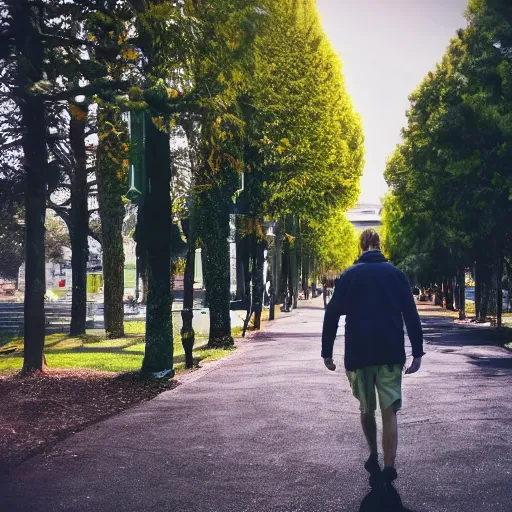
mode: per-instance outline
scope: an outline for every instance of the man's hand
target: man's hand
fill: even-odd
[[[336,367],[335,362],[334,364],[333,359],[328,357],[329,358],[324,358],[324,363],[328,370],[329,369],[331,371],[335,371]]]
[[[414,358],[410,366],[406,369],[405,374],[412,374],[416,372],[420,369],[421,365],[422,358],[420,357],[416,357],[418,358]]]

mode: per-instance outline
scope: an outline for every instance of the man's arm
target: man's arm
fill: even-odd
[[[414,358],[420,358],[425,354],[423,350],[423,336],[421,323],[408,280],[404,274],[402,274],[403,285],[402,288],[402,311],[409,339],[411,343],[413,355]]]
[[[326,308],[324,319],[322,335],[322,351],[321,355],[324,359],[332,359],[333,347],[337,332],[339,320],[341,315],[346,314],[346,289],[346,276],[343,274],[338,280],[335,287],[334,293],[329,303]]]

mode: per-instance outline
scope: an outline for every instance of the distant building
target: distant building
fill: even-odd
[[[381,218],[382,204],[377,204],[362,203],[347,212],[347,218],[357,230],[361,230],[369,228],[378,228],[382,225]]]

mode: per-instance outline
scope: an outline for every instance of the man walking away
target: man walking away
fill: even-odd
[[[340,315],[346,315],[345,334],[345,367],[353,394],[360,402],[362,428],[370,449],[370,455],[364,467],[370,474],[370,486],[387,488],[391,491],[391,484],[397,477],[395,462],[397,446],[397,426],[396,413],[401,407],[401,392],[402,372],[406,359],[405,355],[403,322],[404,320],[413,351],[413,361],[405,373],[412,374],[419,370],[424,353],[422,329],[408,279],[401,271],[389,263],[380,251],[380,239],[378,233],[372,229],[367,229],[360,235],[360,244],[363,254],[355,264],[344,272],[337,282],[333,296],[327,307],[324,319],[322,338],[322,355],[326,367],[333,372],[336,368],[332,358],[334,341],[336,336]],[[377,389],[383,424],[382,444],[384,453],[384,468],[381,473],[378,459],[377,432],[375,416]]]

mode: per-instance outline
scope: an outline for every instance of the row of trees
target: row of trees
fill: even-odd
[[[309,268],[340,270],[354,259],[351,251],[335,244],[355,237],[342,213],[357,201],[363,162],[362,126],[345,89],[340,62],[323,33],[313,0],[190,0],[177,2],[164,0],[2,0],[0,33],[2,78],[0,114],[3,128],[0,191],[7,216],[16,211],[24,218],[26,277],[25,299],[24,370],[42,369],[44,356],[45,212],[51,207],[68,226],[72,252],[72,335],[85,333],[87,241],[90,235],[102,244],[103,257],[106,331],[111,337],[123,336],[123,255],[122,228],[130,173],[132,178],[129,197],[138,203],[136,234],[138,266],[147,284],[146,350],[142,369],[145,374],[172,369],[171,264],[173,233],[179,232],[186,245],[185,291],[182,338],[190,366],[193,346],[192,313],[193,254],[201,246],[210,318],[210,346],[232,345],[230,317],[230,218],[237,213],[237,236],[243,243],[245,295],[257,315],[261,310],[264,283],[263,262],[265,248],[279,252],[282,265],[274,265],[274,280],[280,297],[297,296],[299,269],[306,278]],[[270,220],[277,223],[277,247],[269,247],[266,230]],[[169,142],[181,140],[179,150]],[[184,160],[187,180],[180,168]]]
[[[465,273],[470,268],[475,278],[475,304],[477,317],[485,318],[488,313],[495,314],[501,324],[502,290],[511,276],[510,267],[512,252],[512,226],[509,221],[512,210],[512,14],[508,1],[500,0],[470,0],[467,15],[468,26],[451,41],[442,60],[410,97],[411,105],[407,114],[408,124],[403,130],[403,141],[388,161],[385,176],[391,188],[384,205],[384,247],[391,259],[401,264],[417,282],[422,284],[437,283],[446,293],[453,288],[461,318],[465,317]]]

